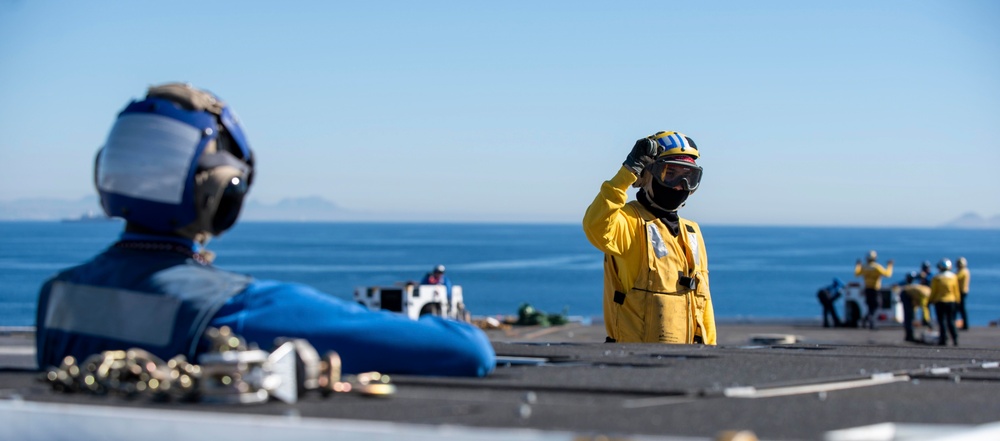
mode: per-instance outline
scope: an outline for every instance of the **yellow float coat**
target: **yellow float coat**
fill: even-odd
[[[717,344],[713,305],[710,296],[706,249],[698,223],[681,218],[679,222],[680,233],[675,238],[663,223],[636,201],[627,202],[627,190],[637,177],[623,166],[611,180],[604,182],[600,192],[588,208],[583,221],[583,229],[589,241],[604,254],[604,291],[603,302],[606,328],[609,336],[619,342],[694,343],[696,335],[706,344]],[[680,284],[693,279],[695,287]]]
[[[881,277],[892,277],[893,266],[890,262],[886,268],[876,262],[869,262],[863,265],[861,264],[856,264],[855,271],[855,276],[862,276],[865,284],[865,288],[869,288],[877,290],[881,288]]]
[[[970,273],[968,268],[963,268],[958,271],[956,275],[960,293],[963,294],[967,294],[969,291]]]
[[[933,278],[931,284],[931,293],[929,303],[936,303],[959,302],[960,298],[959,288],[957,276],[952,271],[944,271]]]
[[[930,322],[930,314],[928,306],[928,302],[931,292],[931,288],[925,285],[918,283],[913,283],[903,287],[903,290],[907,292],[910,296],[912,303],[915,308],[920,308],[923,318],[923,322]]]

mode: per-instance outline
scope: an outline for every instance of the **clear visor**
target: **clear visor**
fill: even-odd
[[[694,164],[682,161],[672,160],[666,159],[657,161],[650,165],[647,169],[660,184],[668,188],[679,188],[689,191],[693,191],[698,188],[702,175],[702,168]]]

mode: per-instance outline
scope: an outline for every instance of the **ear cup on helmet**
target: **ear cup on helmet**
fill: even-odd
[[[249,180],[239,176],[231,178],[219,197],[218,206],[212,220],[211,225],[213,234],[218,234],[232,227],[237,219],[243,205],[243,201],[249,189]]]
[[[99,196],[99,202],[103,210],[107,216],[111,217],[112,215],[109,210],[105,201],[104,194],[101,190],[99,184],[98,177],[100,173],[100,162],[102,153],[104,149],[100,147],[95,155],[94,162],[93,184]]]
[[[220,165],[198,172],[196,179],[196,205],[197,217],[195,221],[184,229],[190,234],[205,232],[215,235],[220,234],[233,226],[241,210],[244,200],[249,188],[247,176],[248,172],[245,168],[239,168],[228,165]]]

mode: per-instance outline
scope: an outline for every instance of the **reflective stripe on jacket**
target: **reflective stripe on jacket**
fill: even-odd
[[[693,343],[697,335],[705,344],[716,344],[716,330],[708,280],[707,255],[700,229],[696,223],[680,218],[680,232],[677,237],[672,236],[666,226],[636,201],[626,203],[626,190],[635,180],[634,174],[624,167],[610,180],[605,182],[584,217],[583,227],[589,241],[605,254],[604,313],[608,336],[619,342]]]
[[[40,368],[59,365],[65,356],[72,355],[80,361],[88,356],[107,350],[121,350],[140,347],[165,360],[181,354],[193,361],[202,334],[216,313],[229,298],[244,290],[251,280],[248,276],[230,273],[200,264],[191,258],[174,252],[155,252],[110,248],[87,263],[64,271],[45,283],[40,291],[36,322],[37,361]]]

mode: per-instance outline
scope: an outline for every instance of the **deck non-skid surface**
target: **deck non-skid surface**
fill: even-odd
[[[602,327],[573,324],[555,328],[520,328],[488,331],[502,363],[493,375],[483,379],[394,376],[399,392],[390,398],[372,398],[349,394],[323,398],[312,394],[291,405],[278,402],[247,406],[171,403],[55,393],[39,382],[31,367],[31,335],[12,334],[0,337],[0,389],[4,398],[43,403],[65,403],[271,415],[294,415],[309,418],[396,422],[504,430],[521,428],[592,435],[713,438],[725,430],[750,430],[762,439],[822,439],[828,431],[887,422],[898,423],[973,426],[1000,421],[1000,329],[978,327],[960,335],[962,347],[918,345],[902,342],[902,329],[825,329],[809,324],[729,324],[720,326],[720,346],[633,344],[604,344]],[[777,335],[796,336],[793,344],[759,344]]]

